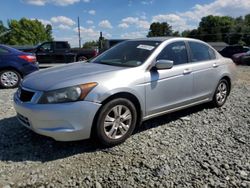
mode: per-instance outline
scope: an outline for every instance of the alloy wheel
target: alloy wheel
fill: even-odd
[[[217,90],[216,95],[216,99],[218,103],[219,104],[223,104],[225,101],[227,97],[227,91],[228,93],[227,84],[225,82],[221,82],[218,87]]]
[[[2,85],[5,87],[12,87],[17,85],[19,81],[19,76],[17,75],[18,74],[12,71],[6,71],[2,73],[1,76],[0,80]]]
[[[131,125],[132,121],[132,114],[128,107],[127,107],[123,105],[116,105],[108,112],[104,120],[104,132],[108,138],[113,139],[118,139],[124,136],[128,131]]]

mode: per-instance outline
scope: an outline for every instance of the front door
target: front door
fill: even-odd
[[[193,80],[192,68],[188,61],[188,57],[185,43],[181,41],[182,42],[175,42],[168,45],[163,50],[159,55],[156,60],[164,59],[165,60],[171,60],[174,62],[174,66],[170,69],[160,70],[153,69],[146,73],[146,110],[147,116],[151,116],[155,114],[162,113],[169,110],[188,104],[192,100]]]
[[[44,45],[39,46],[36,53],[37,61],[42,64],[45,63],[50,63],[48,64],[54,63],[53,48],[53,44],[50,42],[46,43],[42,44]]]

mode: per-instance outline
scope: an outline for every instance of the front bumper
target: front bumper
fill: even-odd
[[[74,102],[70,103],[52,104],[36,104],[27,102],[23,102],[19,100],[16,92],[14,98],[14,107],[17,113],[17,118],[21,124],[39,134],[47,136],[52,138],[58,141],[72,141],[86,139],[90,138],[92,125],[93,123],[94,117],[101,105],[101,104],[85,101]]]

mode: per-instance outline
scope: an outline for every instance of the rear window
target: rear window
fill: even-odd
[[[212,59],[216,59],[216,56],[214,50],[208,46],[204,44],[196,42],[188,42],[190,47],[191,53],[191,62],[207,61]]]
[[[215,51],[211,48],[209,48],[209,51],[210,59],[216,59],[216,55]]]
[[[56,49],[68,49],[69,48],[67,43],[61,42],[57,42],[56,45]]]

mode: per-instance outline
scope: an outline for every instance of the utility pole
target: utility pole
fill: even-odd
[[[103,38],[104,40],[102,33],[103,32],[100,32],[99,43],[99,50],[100,52],[103,48]]]
[[[81,40],[80,27],[80,20],[78,15],[78,30],[79,44],[79,48],[81,48]]]

